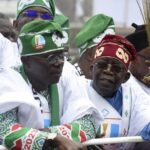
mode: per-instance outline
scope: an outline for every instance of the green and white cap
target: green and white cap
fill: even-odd
[[[88,48],[91,48],[97,45],[102,39],[106,34],[115,34],[115,27],[114,22],[112,17],[107,16],[103,14],[97,14],[89,19],[83,26],[79,32],[76,36],[75,38],[75,42],[76,46],[80,49],[79,50],[81,56]]]
[[[20,33],[18,42],[19,48],[21,52],[22,56],[28,56],[41,54],[49,52],[56,51],[65,50],[66,45],[67,41],[65,37],[63,37],[62,30],[59,24],[53,21],[49,22],[50,21],[41,20],[37,20],[28,23],[25,25],[23,27]]]
[[[69,18],[61,14],[56,14],[54,20],[56,22],[61,26],[62,30],[63,36],[67,41],[66,46],[69,47],[69,29],[70,31],[69,22]]]
[[[42,7],[46,9],[50,12],[50,15],[51,13],[54,18],[55,14],[55,7],[54,0],[18,0],[17,7],[17,19],[21,13],[26,9],[32,7]]]

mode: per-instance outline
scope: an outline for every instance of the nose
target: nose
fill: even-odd
[[[108,74],[112,74],[112,65],[110,64],[108,64],[106,68],[105,67],[104,72]]]
[[[52,64],[57,67],[64,65],[62,64],[64,64],[64,60],[60,60],[59,59],[55,60],[56,61]]]
[[[33,19],[36,20],[40,20],[38,21],[43,20],[39,14],[36,16],[37,17]]]

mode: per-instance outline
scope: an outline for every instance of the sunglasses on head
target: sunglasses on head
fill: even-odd
[[[52,20],[53,19],[52,15],[48,12],[38,12],[35,10],[29,10],[25,11],[23,15],[27,16],[25,17],[35,18],[40,16],[40,18],[42,18],[44,20]]]

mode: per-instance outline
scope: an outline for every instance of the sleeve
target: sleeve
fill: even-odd
[[[20,124],[16,123],[18,122],[17,113],[18,113],[17,108],[15,108],[11,110],[0,114],[0,144],[4,146],[9,149],[14,150],[20,150],[22,149],[27,150],[25,149],[31,150],[33,149],[40,150],[42,149],[44,142],[49,133],[44,132],[36,130],[36,129],[29,128],[25,128]]]
[[[48,133],[36,130],[36,129],[25,128],[23,127],[19,124],[16,124],[12,125],[9,129],[11,130],[7,130],[7,132],[5,136],[3,136],[3,142],[2,146],[3,145],[7,148],[13,150],[17,150],[15,149],[19,150],[23,149],[26,150],[26,149],[30,150],[34,149],[39,150],[41,150],[45,141],[45,140],[48,135]]]
[[[143,139],[146,140],[150,141],[150,123],[148,123],[142,130],[139,135],[142,136]]]
[[[96,134],[96,130],[94,125],[94,121],[92,115],[86,115],[80,119],[77,120],[69,124],[68,122],[68,124],[64,124],[59,126],[54,126],[50,127],[51,132],[60,134],[61,135],[71,140],[78,142],[83,142],[88,140],[91,139],[95,138]]]

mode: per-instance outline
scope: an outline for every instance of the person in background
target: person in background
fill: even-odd
[[[140,88],[137,90],[141,92],[139,93],[142,93],[142,91],[149,95],[150,95],[150,50],[148,37],[148,33],[146,29],[146,24],[138,25],[134,23],[132,25],[135,29],[135,31],[127,36],[126,37],[135,47],[137,51],[137,56],[136,60],[132,62],[130,68],[131,76],[128,82],[127,82],[128,84],[133,86],[133,88]],[[136,144],[135,149],[136,150],[148,150],[150,146],[149,142],[145,143],[140,143]]]
[[[0,53],[1,62],[1,66],[5,67],[9,67],[15,69],[17,69],[21,64],[20,56],[19,53],[17,43],[16,44],[17,39],[17,35],[16,31],[13,26],[9,18],[5,14],[1,13],[0,14],[0,33],[9,40],[10,40],[10,42],[6,40],[3,41],[5,42],[1,42],[5,45],[2,45],[6,48],[1,49],[1,55]]]
[[[44,1],[46,0],[34,0],[30,1],[26,0],[19,0],[17,4],[17,14],[16,21],[15,19],[13,23],[14,27],[18,30],[16,31],[20,31],[23,25],[27,23],[36,19],[44,20],[48,20],[50,21],[54,19],[55,13],[55,8],[54,1],[52,0]]]
[[[100,135],[104,135],[104,137],[134,136],[138,135],[142,136],[142,138],[146,140],[150,140],[150,134],[149,130],[150,120],[150,115],[146,115],[150,113],[150,100],[149,102],[150,97],[145,93],[138,90],[138,87],[133,89],[132,85],[127,84],[127,80],[129,79],[130,75],[128,71],[131,61],[134,61],[136,57],[136,51],[134,47],[128,40],[123,37],[116,35],[106,35],[98,45],[94,56],[93,65],[91,69],[92,73],[92,80],[89,80],[86,84],[88,93],[91,100],[102,114],[104,119],[100,126]],[[116,144],[110,145],[104,145],[104,148],[109,150],[110,149],[114,150],[118,149],[122,149],[133,150],[134,146],[134,142],[133,144],[127,143],[129,144],[125,144],[117,145]]]
[[[78,61],[75,65],[75,69],[76,68],[79,75],[83,75],[86,77],[84,78],[90,79],[92,78],[91,74],[90,67],[93,61],[94,53],[95,55],[96,46],[106,34],[115,34],[115,29],[114,22],[112,18],[103,14],[97,14],[89,19],[83,26],[75,38],[75,43],[78,49],[79,49],[80,57]]]
[[[62,14],[55,14],[55,6],[53,0],[48,0],[50,1],[46,2],[42,0],[37,0],[29,2],[27,0],[21,1],[23,0],[19,0],[17,6],[17,16],[15,21],[14,19],[14,26],[18,31],[19,32],[23,25],[24,25],[28,22],[35,20],[46,20],[51,21],[53,20],[59,23],[61,26],[63,30],[64,41],[66,41],[66,45],[65,47],[67,51],[66,52],[67,55],[65,56],[69,55],[69,34],[69,21],[68,17],[67,17]],[[63,72],[64,76],[68,76],[68,72],[72,78],[72,74],[75,74],[76,71],[75,70],[71,63],[70,63],[67,61],[65,61],[64,66]],[[66,77],[67,79],[65,80],[69,80],[69,78],[70,77]],[[68,58],[67,59],[68,61]]]
[[[129,81],[134,83],[135,85],[139,85],[142,89],[144,91],[149,95],[150,95],[150,81],[149,77],[150,73],[149,71],[150,63],[150,54],[148,38],[147,34],[146,27],[143,23],[143,25],[137,25],[134,23],[133,22],[132,26],[135,27],[135,32],[134,32],[127,36],[126,37],[135,47],[137,51],[137,59],[131,63],[131,64],[130,68],[129,68],[132,75],[130,80]]]

